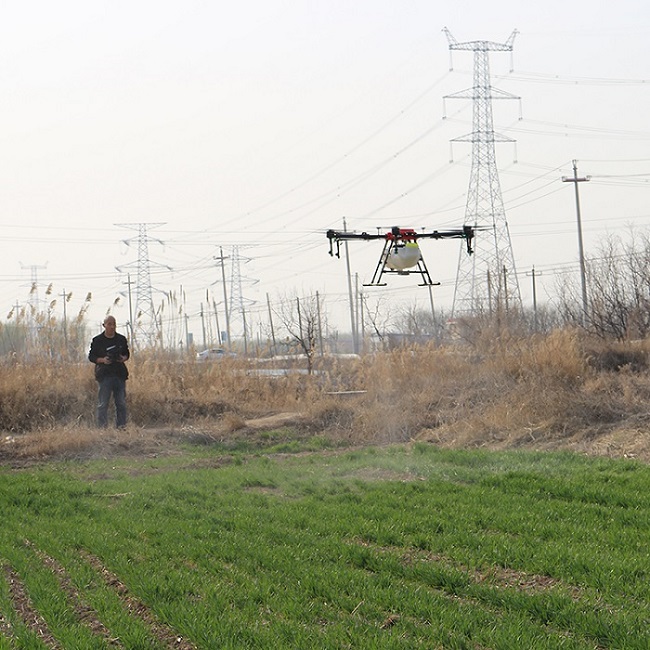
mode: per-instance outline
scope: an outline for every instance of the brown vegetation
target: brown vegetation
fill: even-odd
[[[229,359],[214,363],[181,362],[137,354],[130,363],[131,378],[128,383],[130,424],[125,431],[96,431],[93,426],[96,389],[90,364],[17,364],[2,366],[0,377],[0,462],[33,458],[104,456],[119,453],[162,453],[185,441],[219,442],[259,436],[261,430],[291,426],[292,435],[302,437],[321,435],[352,444],[379,444],[420,440],[447,447],[569,449],[588,452],[650,459],[650,379],[647,372],[650,341],[605,343],[602,339],[590,339],[576,330],[565,329],[536,337],[485,333],[470,345],[416,346],[364,356],[358,359],[315,358],[313,375],[267,376],[253,360]]]

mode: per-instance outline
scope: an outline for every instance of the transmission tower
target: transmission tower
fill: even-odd
[[[230,326],[233,332],[237,331],[242,332],[245,348],[249,339],[249,331],[250,323],[247,323],[246,314],[246,307],[252,305],[255,301],[243,297],[242,282],[244,279],[249,283],[255,284],[258,281],[247,278],[242,278],[241,271],[241,266],[242,260],[245,264],[251,260],[248,258],[242,258],[239,253],[239,246],[234,246],[232,250],[231,261],[231,276],[229,302]]]
[[[31,273],[31,281],[30,286],[28,308],[25,312],[26,316],[26,320],[29,330],[29,339],[32,344],[36,343],[38,336],[38,317],[41,311],[41,303],[39,291],[39,284],[38,273],[39,269],[45,269],[48,265],[23,265],[21,261],[22,270],[29,269]],[[17,310],[16,315],[19,315]]]
[[[148,230],[164,225],[164,223],[123,223],[116,226],[138,230],[137,242],[138,258],[136,263],[132,263],[116,268],[120,272],[135,266],[137,270],[135,286],[136,293],[133,313],[131,317],[133,321],[129,323],[132,339],[132,346],[141,348],[155,345],[161,341],[161,333],[153,301],[153,297],[150,271],[152,264],[149,259],[148,245],[151,241],[163,244],[163,242],[148,235]],[[130,246],[134,238],[123,240],[126,245]],[[156,266],[163,267],[171,270],[169,266],[156,264]]]
[[[29,298],[29,303],[31,314],[31,320],[35,319],[36,315],[41,312],[41,305],[39,291],[39,286],[38,271],[47,268],[47,264],[43,265],[25,265],[20,262],[22,270],[29,269],[31,274],[31,278]]]
[[[449,95],[444,98],[472,99],[473,103],[473,131],[455,139],[451,142],[472,142],[472,161],[465,216],[465,223],[479,229],[474,245],[474,256],[460,254],[451,317],[458,317],[522,309],[521,297],[510,236],[503,203],[495,154],[495,142],[515,142],[515,140],[494,132],[492,106],[492,99],[521,99],[516,96],[491,86],[489,59],[489,51],[512,52],[517,30],[513,31],[505,43],[482,41],[458,42],[445,27],[450,50],[464,50],[474,52],[473,84],[471,88]]]

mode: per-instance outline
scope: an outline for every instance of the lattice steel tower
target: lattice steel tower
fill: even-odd
[[[245,281],[250,284],[257,284],[257,280],[242,277],[241,272],[241,262],[246,263],[250,261],[250,258],[240,257],[239,246],[233,246],[231,258],[232,262],[231,271],[230,291],[229,302],[230,326],[234,336],[236,332],[242,332],[245,349],[245,352],[250,338],[250,324],[247,320],[246,315],[246,311],[247,307],[255,303],[255,301],[244,297],[242,289],[242,282]]]
[[[474,52],[473,84],[471,88],[449,95],[444,98],[472,99],[473,103],[473,131],[455,139],[451,142],[472,142],[472,161],[465,217],[465,223],[485,230],[478,233],[474,243],[474,255],[468,256],[460,253],[452,311],[452,317],[470,316],[512,309],[520,310],[522,305],[513,252],[502,198],[495,153],[495,142],[515,142],[510,138],[494,132],[493,124],[492,99],[519,99],[519,97],[492,87],[490,78],[489,51],[513,52],[513,44],[517,31],[513,31],[505,43],[481,41],[458,42],[445,27],[450,50],[465,50]]]
[[[133,347],[142,347],[158,345],[161,341],[161,334],[156,311],[154,307],[151,280],[150,269],[152,264],[149,259],[148,245],[151,240],[161,244],[160,240],[149,237],[147,230],[164,225],[164,223],[123,223],[116,226],[138,230],[137,243],[138,257],[136,265],[137,272],[135,285],[136,291],[135,304],[132,316],[133,322],[129,324],[133,339],[132,343]],[[117,268],[121,272],[135,265],[131,263]],[[132,240],[123,240],[129,246]],[[167,265],[155,265],[169,269]]]

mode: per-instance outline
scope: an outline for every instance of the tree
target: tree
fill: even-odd
[[[573,276],[564,278],[559,289],[559,307],[565,322],[582,325],[586,330],[600,337],[621,340],[628,338],[642,338],[650,335],[650,237],[648,232],[639,233],[631,229],[629,239],[625,240],[618,236],[608,236],[599,246],[594,257],[586,262],[587,308],[584,314],[577,278]]]
[[[382,348],[386,343],[386,331],[391,319],[391,314],[390,305],[380,298],[375,303],[373,309],[369,306],[367,297],[364,293],[361,297],[362,330],[364,350],[365,346],[366,329],[365,324],[367,322],[372,332],[371,336],[376,336]]]
[[[395,332],[391,337],[401,342],[408,342],[421,343],[431,341],[439,343],[445,326],[444,324],[446,319],[444,312],[439,311],[434,314],[430,309],[421,308],[414,304],[400,309],[392,320],[392,324]]]
[[[307,360],[307,373],[312,374],[317,345],[322,343],[322,328],[324,324],[321,318],[321,306],[318,294],[304,298],[285,298],[280,301],[278,308],[273,310],[280,321],[288,336],[289,342],[292,346],[297,347]]]

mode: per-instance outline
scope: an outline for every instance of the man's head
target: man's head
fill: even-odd
[[[103,323],[105,334],[108,338],[113,338],[116,332],[116,319],[110,315],[105,318]]]

